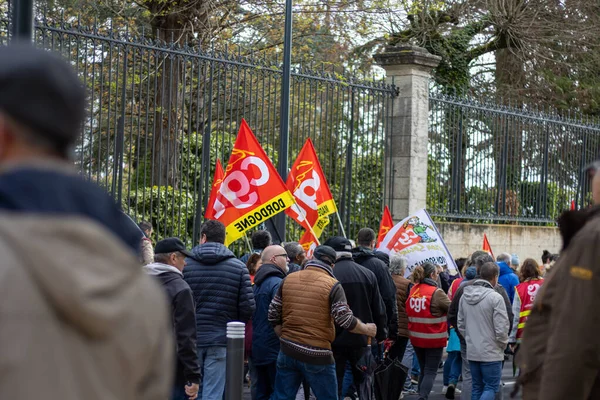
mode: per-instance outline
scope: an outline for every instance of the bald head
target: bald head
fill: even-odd
[[[271,245],[264,249],[262,253],[261,252],[261,257],[263,264],[273,264],[279,267],[285,272],[287,268],[288,258],[287,253],[283,247],[279,245]]]

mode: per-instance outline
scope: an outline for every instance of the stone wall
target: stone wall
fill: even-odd
[[[549,227],[510,225],[484,225],[460,223],[435,223],[454,258],[465,257],[471,253],[482,248],[484,232],[486,234],[495,256],[502,252],[514,253],[518,255],[521,262],[526,258],[533,258],[540,263],[543,250],[547,250],[553,253],[558,253],[562,245],[562,240],[557,228]]]

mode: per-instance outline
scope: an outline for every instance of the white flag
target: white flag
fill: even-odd
[[[408,278],[416,266],[429,262],[436,265],[447,266],[449,272],[452,276],[457,273],[457,267],[438,230],[425,209],[422,209],[403,220],[394,226],[386,235],[379,245],[378,250],[391,255],[399,255],[404,257],[408,260],[405,276]]]

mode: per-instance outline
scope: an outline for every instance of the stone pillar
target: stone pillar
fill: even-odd
[[[432,70],[439,64],[441,57],[430,54],[426,49],[414,46],[388,46],[383,53],[374,56],[376,62],[386,70],[386,79],[388,83],[393,83],[399,88],[399,96],[393,100],[393,110],[388,110],[387,121],[388,127],[386,137],[387,142],[385,183],[387,187],[385,201],[390,208],[394,221],[399,221],[409,214],[426,206],[427,180],[429,93],[429,84]]]

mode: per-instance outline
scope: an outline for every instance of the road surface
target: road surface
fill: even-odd
[[[505,384],[503,387],[503,393],[502,400],[511,400],[510,394],[514,387],[515,382],[515,378],[512,377],[512,361],[506,361],[503,373],[503,381]],[[442,370],[439,370],[433,390],[428,400],[441,400],[446,398],[442,393],[443,382],[442,381]],[[248,387],[244,387],[244,400],[251,400],[250,391]],[[419,395],[405,395],[404,399],[409,400],[417,400]],[[460,395],[456,395],[455,399],[466,400],[471,400],[469,399],[462,399]],[[296,400],[304,400],[303,396],[298,396]],[[518,396],[514,399],[520,400],[522,396]],[[459,390],[462,383],[459,383]]]

